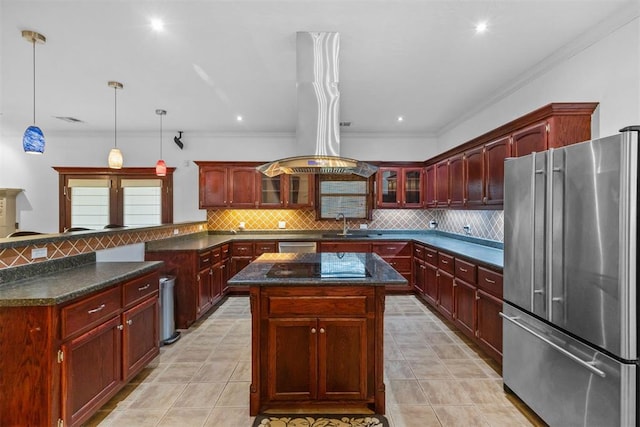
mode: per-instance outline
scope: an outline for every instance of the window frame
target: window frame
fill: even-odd
[[[162,181],[161,204],[161,224],[173,224],[173,173],[176,167],[168,168],[166,176],[160,177],[155,174],[155,168],[128,168],[116,169],[92,167],[52,167],[59,173],[59,233],[71,227],[71,204],[69,186],[69,179],[104,179],[109,181],[109,224],[122,224],[124,214],[123,191],[121,185],[122,180],[131,179],[158,179]]]
[[[333,218],[326,218],[322,217],[322,203],[323,195],[327,197],[339,196],[342,197],[361,197],[365,199],[365,204],[366,214],[364,218],[357,218],[347,217],[347,219],[356,220],[371,220],[375,201],[374,192],[375,174],[368,178],[362,177],[355,175],[320,174],[318,179],[315,180],[316,220],[330,220]],[[349,193],[344,193],[340,194],[336,193],[321,193],[321,181],[361,181],[366,183],[367,187],[366,193],[359,193],[355,194]]]

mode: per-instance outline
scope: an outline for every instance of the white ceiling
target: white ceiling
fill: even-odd
[[[300,31],[338,31],[341,35],[340,68],[341,120],[353,123],[341,132],[436,135],[486,103],[540,73],[549,65],[574,53],[597,27],[604,33],[635,0],[502,0],[498,1],[372,0],[280,0],[238,1],[228,0],[103,1],[97,0],[1,0],[1,118],[4,131],[20,131],[32,122],[32,47],[20,35],[25,28],[45,34],[48,43],[36,47],[37,81],[36,122],[46,132],[113,132],[114,123],[114,90],[106,86],[109,80],[121,81],[125,87],[118,94],[118,131],[157,131],[159,124],[156,108],[168,110],[163,122],[165,130],[206,133],[247,132],[294,132],[296,120],[295,32]],[[165,32],[152,32],[149,21],[153,16],[165,20]],[[473,29],[479,20],[488,20],[489,30],[480,36]],[[76,124],[60,121],[53,116],[70,116],[84,121]],[[237,114],[245,118],[241,124],[236,121]],[[396,119],[400,114],[406,118],[401,124]]]

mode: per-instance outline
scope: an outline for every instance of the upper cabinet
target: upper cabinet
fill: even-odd
[[[420,208],[424,207],[424,201],[423,197],[424,193],[424,168],[420,167],[388,167],[380,167],[377,173],[377,208]]]
[[[282,175],[274,177],[268,177],[254,169],[262,162],[216,162],[198,161],[199,171],[199,205],[200,209],[215,208],[232,208],[243,209],[258,208],[262,209],[271,208],[312,208],[314,204],[314,193],[315,183],[313,175]]]
[[[585,141],[591,139],[591,116],[598,103],[553,103],[532,112],[469,141],[426,162],[426,186],[425,191],[426,207],[436,207],[501,209],[503,205],[504,165],[505,158],[516,157]]]

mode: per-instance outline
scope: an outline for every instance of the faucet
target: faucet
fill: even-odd
[[[338,213],[336,217],[336,220],[338,220],[342,219],[343,221],[343,229],[342,233],[340,233],[337,235],[346,236],[349,234],[348,231],[346,219],[344,213]]]

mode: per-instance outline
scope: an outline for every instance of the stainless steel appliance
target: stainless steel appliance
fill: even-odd
[[[280,241],[278,244],[278,248],[280,253],[316,253],[316,242],[302,241]]]
[[[624,128],[618,135],[506,160],[505,165],[504,242],[503,373],[504,385],[518,396],[546,422],[553,426],[635,426],[638,422],[638,339],[636,275],[637,250],[638,138],[640,126]]]

